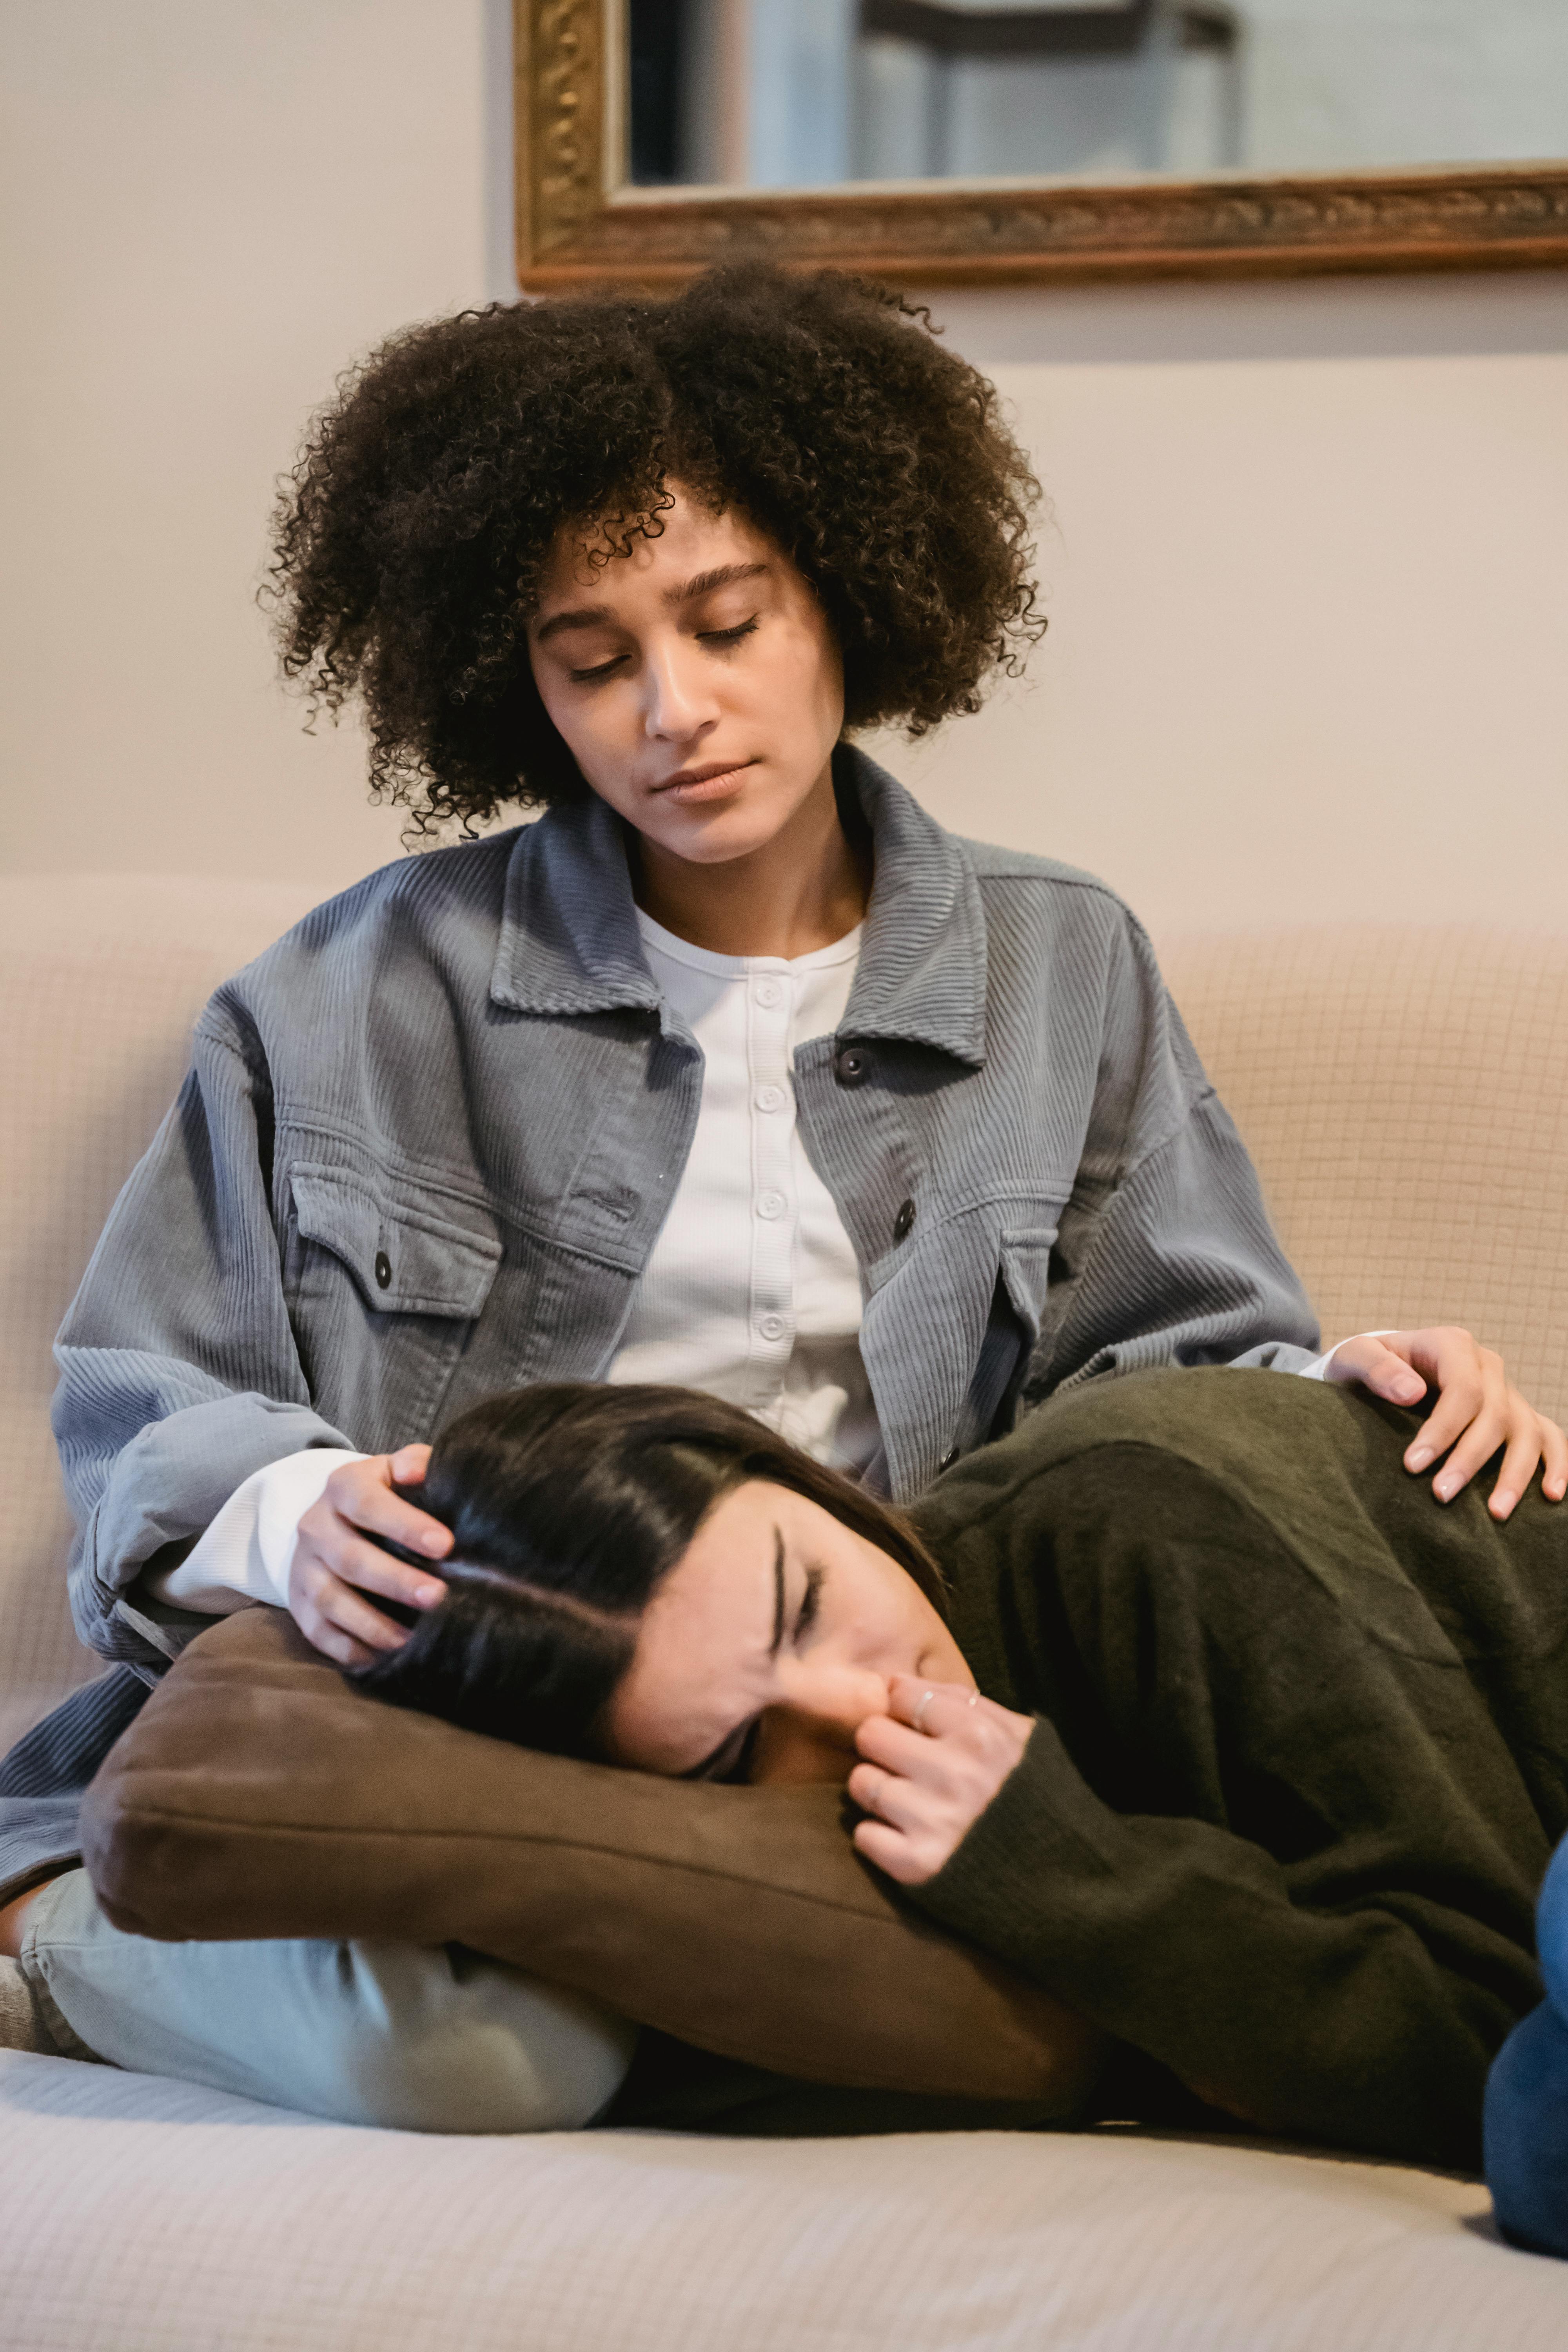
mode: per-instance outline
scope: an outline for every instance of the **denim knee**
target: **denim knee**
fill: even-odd
[[[1537,1906],[1537,1943],[1541,1967],[1548,1998],[1563,2018],[1568,2019],[1568,1838],[1558,1846],[1543,1882]]]
[[[626,2072],[636,2038],[635,2028],[583,1997],[458,1949],[423,1951],[375,1944],[343,1944],[332,1953],[341,2001],[320,2003],[334,2082],[325,2105],[338,2119],[363,2125],[439,2134],[513,2134],[582,2128],[594,2121],[613,2097]]]
[[[1488,2080],[1484,2113],[1484,2164],[1499,2226],[1511,2242],[1535,2251],[1568,2257],[1568,2025],[1549,2000],[1537,2008],[1512,2032],[1496,2059]]]

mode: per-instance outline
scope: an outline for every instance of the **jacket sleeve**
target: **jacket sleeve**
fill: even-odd
[[[1209,1083],[1141,929],[1128,919],[1112,943],[1106,974],[1100,1065],[1073,1192],[1062,1214],[1042,1323],[1023,1390],[1026,1403],[1088,1381],[1150,1365],[1241,1363],[1294,1372],[1305,1369],[1318,1349],[1318,1324],[1309,1299],[1274,1234],[1258,1177],[1239,1134]]]
[[[59,1375],[52,1412],[67,1494],[78,1528],[68,1567],[71,1605],[80,1636],[104,1656],[158,1670],[206,1620],[130,1591],[146,1565],[171,1566],[206,1528],[237,1488],[259,1467],[310,1445],[348,1446],[351,1441],[314,1412],[284,1299],[279,1242],[268,1203],[269,1090],[259,1049],[237,1038],[212,1007],[197,1029],[192,1068],[175,1104],[116,1202],[55,1346]]]

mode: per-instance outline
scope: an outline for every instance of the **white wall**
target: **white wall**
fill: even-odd
[[[1055,505],[1040,561],[1050,627],[1025,688],[1004,689],[981,716],[887,755],[946,822],[1084,864],[1115,881],[1155,926],[1375,915],[1568,921],[1568,277],[1545,274],[931,296],[954,343],[997,381]]]
[[[1029,440],[1057,510],[1041,558],[1053,625],[1027,690],[894,759],[939,812],[967,830],[1061,854],[1107,873],[1158,925],[1385,911],[1562,919],[1568,834],[1568,276],[938,296],[955,342],[994,373]],[[396,851],[397,816],[363,806],[363,756],[351,730],[309,738],[277,688],[254,597],[271,489],[306,413],[350,356],[399,323],[501,291],[506,273],[504,0],[8,0],[0,199],[6,223],[5,467],[1,863],[14,871],[178,869],[343,882]]]
[[[6,383],[1,425],[0,738],[5,815],[0,855],[13,870],[177,868],[346,881],[397,851],[398,819],[363,806],[363,751],[351,728],[311,740],[274,685],[267,630],[255,607],[274,478],[290,462],[300,423],[353,355],[399,324],[504,291],[492,187],[503,190],[507,57],[486,77],[500,11],[470,0],[6,0],[0,173]]]

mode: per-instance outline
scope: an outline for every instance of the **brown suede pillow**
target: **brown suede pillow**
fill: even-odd
[[[813,2083],[957,2097],[1040,2102],[1065,2118],[1082,2102],[1104,2045],[1094,2029],[994,1962],[903,1912],[857,1857],[842,1826],[842,1791],[696,1785],[534,1753],[355,1693],[279,1612],[256,1607],[218,1623],[192,1644],[110,1753],[86,1799],[82,1832],[86,1864],[108,1915],[121,1927],[166,1940],[361,1937],[466,1945],[595,1997],[618,2012],[705,2050]]]

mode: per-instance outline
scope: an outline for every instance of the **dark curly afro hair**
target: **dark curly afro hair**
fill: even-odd
[[[672,298],[596,295],[469,311],[396,334],[345,379],[312,427],[279,507],[269,586],[285,672],[331,713],[357,695],[369,725],[373,793],[410,806],[416,834],[488,820],[505,803],[564,802],[587,792],[534,687],[525,634],[550,550],[563,528],[580,530],[600,561],[658,531],[670,480],[745,516],[788,553],[820,599],[843,649],[847,728],[899,721],[913,735],[978,706],[982,683],[1038,637],[1027,523],[1039,489],[984,378],[936,341],[928,315],[879,289],[829,272],[802,278],[758,264],[710,272]]]

